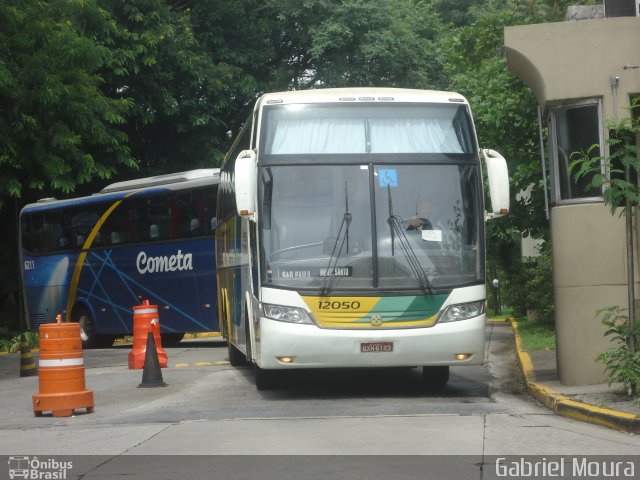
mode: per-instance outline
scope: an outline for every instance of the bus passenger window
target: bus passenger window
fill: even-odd
[[[154,196],[156,197],[145,198],[137,200],[135,206],[135,214],[137,229],[137,241],[156,241],[163,240],[168,238],[169,224],[169,211],[168,200],[166,196]]]
[[[197,218],[192,218],[190,222],[190,233],[192,236],[195,235],[199,235],[201,232],[199,219]]]

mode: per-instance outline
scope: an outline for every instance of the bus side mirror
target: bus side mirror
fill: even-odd
[[[252,220],[255,212],[257,189],[257,170],[256,155],[253,150],[243,150],[238,155],[235,162],[234,171],[234,181],[236,206],[239,216],[248,217]]]
[[[506,161],[498,152],[488,149],[483,149],[482,154],[486,165],[491,203],[491,211],[486,214],[486,219],[496,218],[508,213],[510,205],[509,192],[509,176]]]

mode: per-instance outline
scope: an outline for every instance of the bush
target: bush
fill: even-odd
[[[615,346],[597,356],[597,360],[605,364],[605,371],[609,376],[609,386],[614,382],[618,382],[624,385],[627,390],[627,394],[640,404],[640,352],[636,349],[633,353],[630,348],[630,340],[633,336],[637,348],[640,335],[637,326],[634,332],[630,326],[628,316],[624,314],[626,310],[614,305],[597,312],[595,316],[602,316],[602,323],[607,329],[604,335],[610,337]]]
[[[4,352],[15,353],[20,352],[21,342],[21,333],[14,332],[0,337],[0,352]],[[34,348],[39,346],[39,336],[37,332],[25,331],[24,333],[26,341],[30,348]]]
[[[555,312],[553,293],[552,264],[549,245],[545,244],[539,256],[523,259],[518,259],[503,284],[503,294],[505,302],[513,308],[515,316],[524,316],[530,311],[535,311],[539,320],[544,323],[553,323]]]

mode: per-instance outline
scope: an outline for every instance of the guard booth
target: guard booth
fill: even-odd
[[[588,181],[575,182],[568,170],[571,153],[600,144],[600,155],[609,155],[607,121],[628,117],[632,99],[640,95],[640,19],[637,0],[625,2],[604,2],[610,6],[569,7],[566,22],[507,27],[504,32],[505,50],[509,70],[531,88],[539,103],[542,126],[548,129],[546,144],[548,164],[554,292],[556,308],[557,358],[559,380],[566,385],[587,385],[605,382],[603,364],[596,362],[596,356],[611,347],[608,339],[603,336],[604,328],[595,312],[605,307],[616,305],[626,308],[628,304],[625,220],[624,216],[612,215],[609,207],[603,203],[602,192],[587,187]],[[636,298],[638,294],[638,244],[636,231],[634,243]],[[627,3],[630,8],[620,10],[610,5]]]

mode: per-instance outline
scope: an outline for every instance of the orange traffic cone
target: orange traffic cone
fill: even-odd
[[[93,392],[85,388],[84,366],[79,323],[61,323],[61,318],[58,314],[57,323],[40,324],[39,388],[39,394],[33,394],[33,408],[35,416],[40,416],[45,412],[51,412],[54,417],[71,416],[76,409],[85,408],[87,413],[92,413],[94,409]]]
[[[129,369],[140,369],[144,367],[146,356],[147,341],[148,333],[153,333],[154,339],[154,345],[156,349],[160,367],[163,368],[167,367],[168,361],[167,355],[162,346],[161,342],[159,318],[157,305],[150,305],[148,300],[144,300],[141,305],[133,307],[133,347],[131,352],[129,353],[128,362]]]

